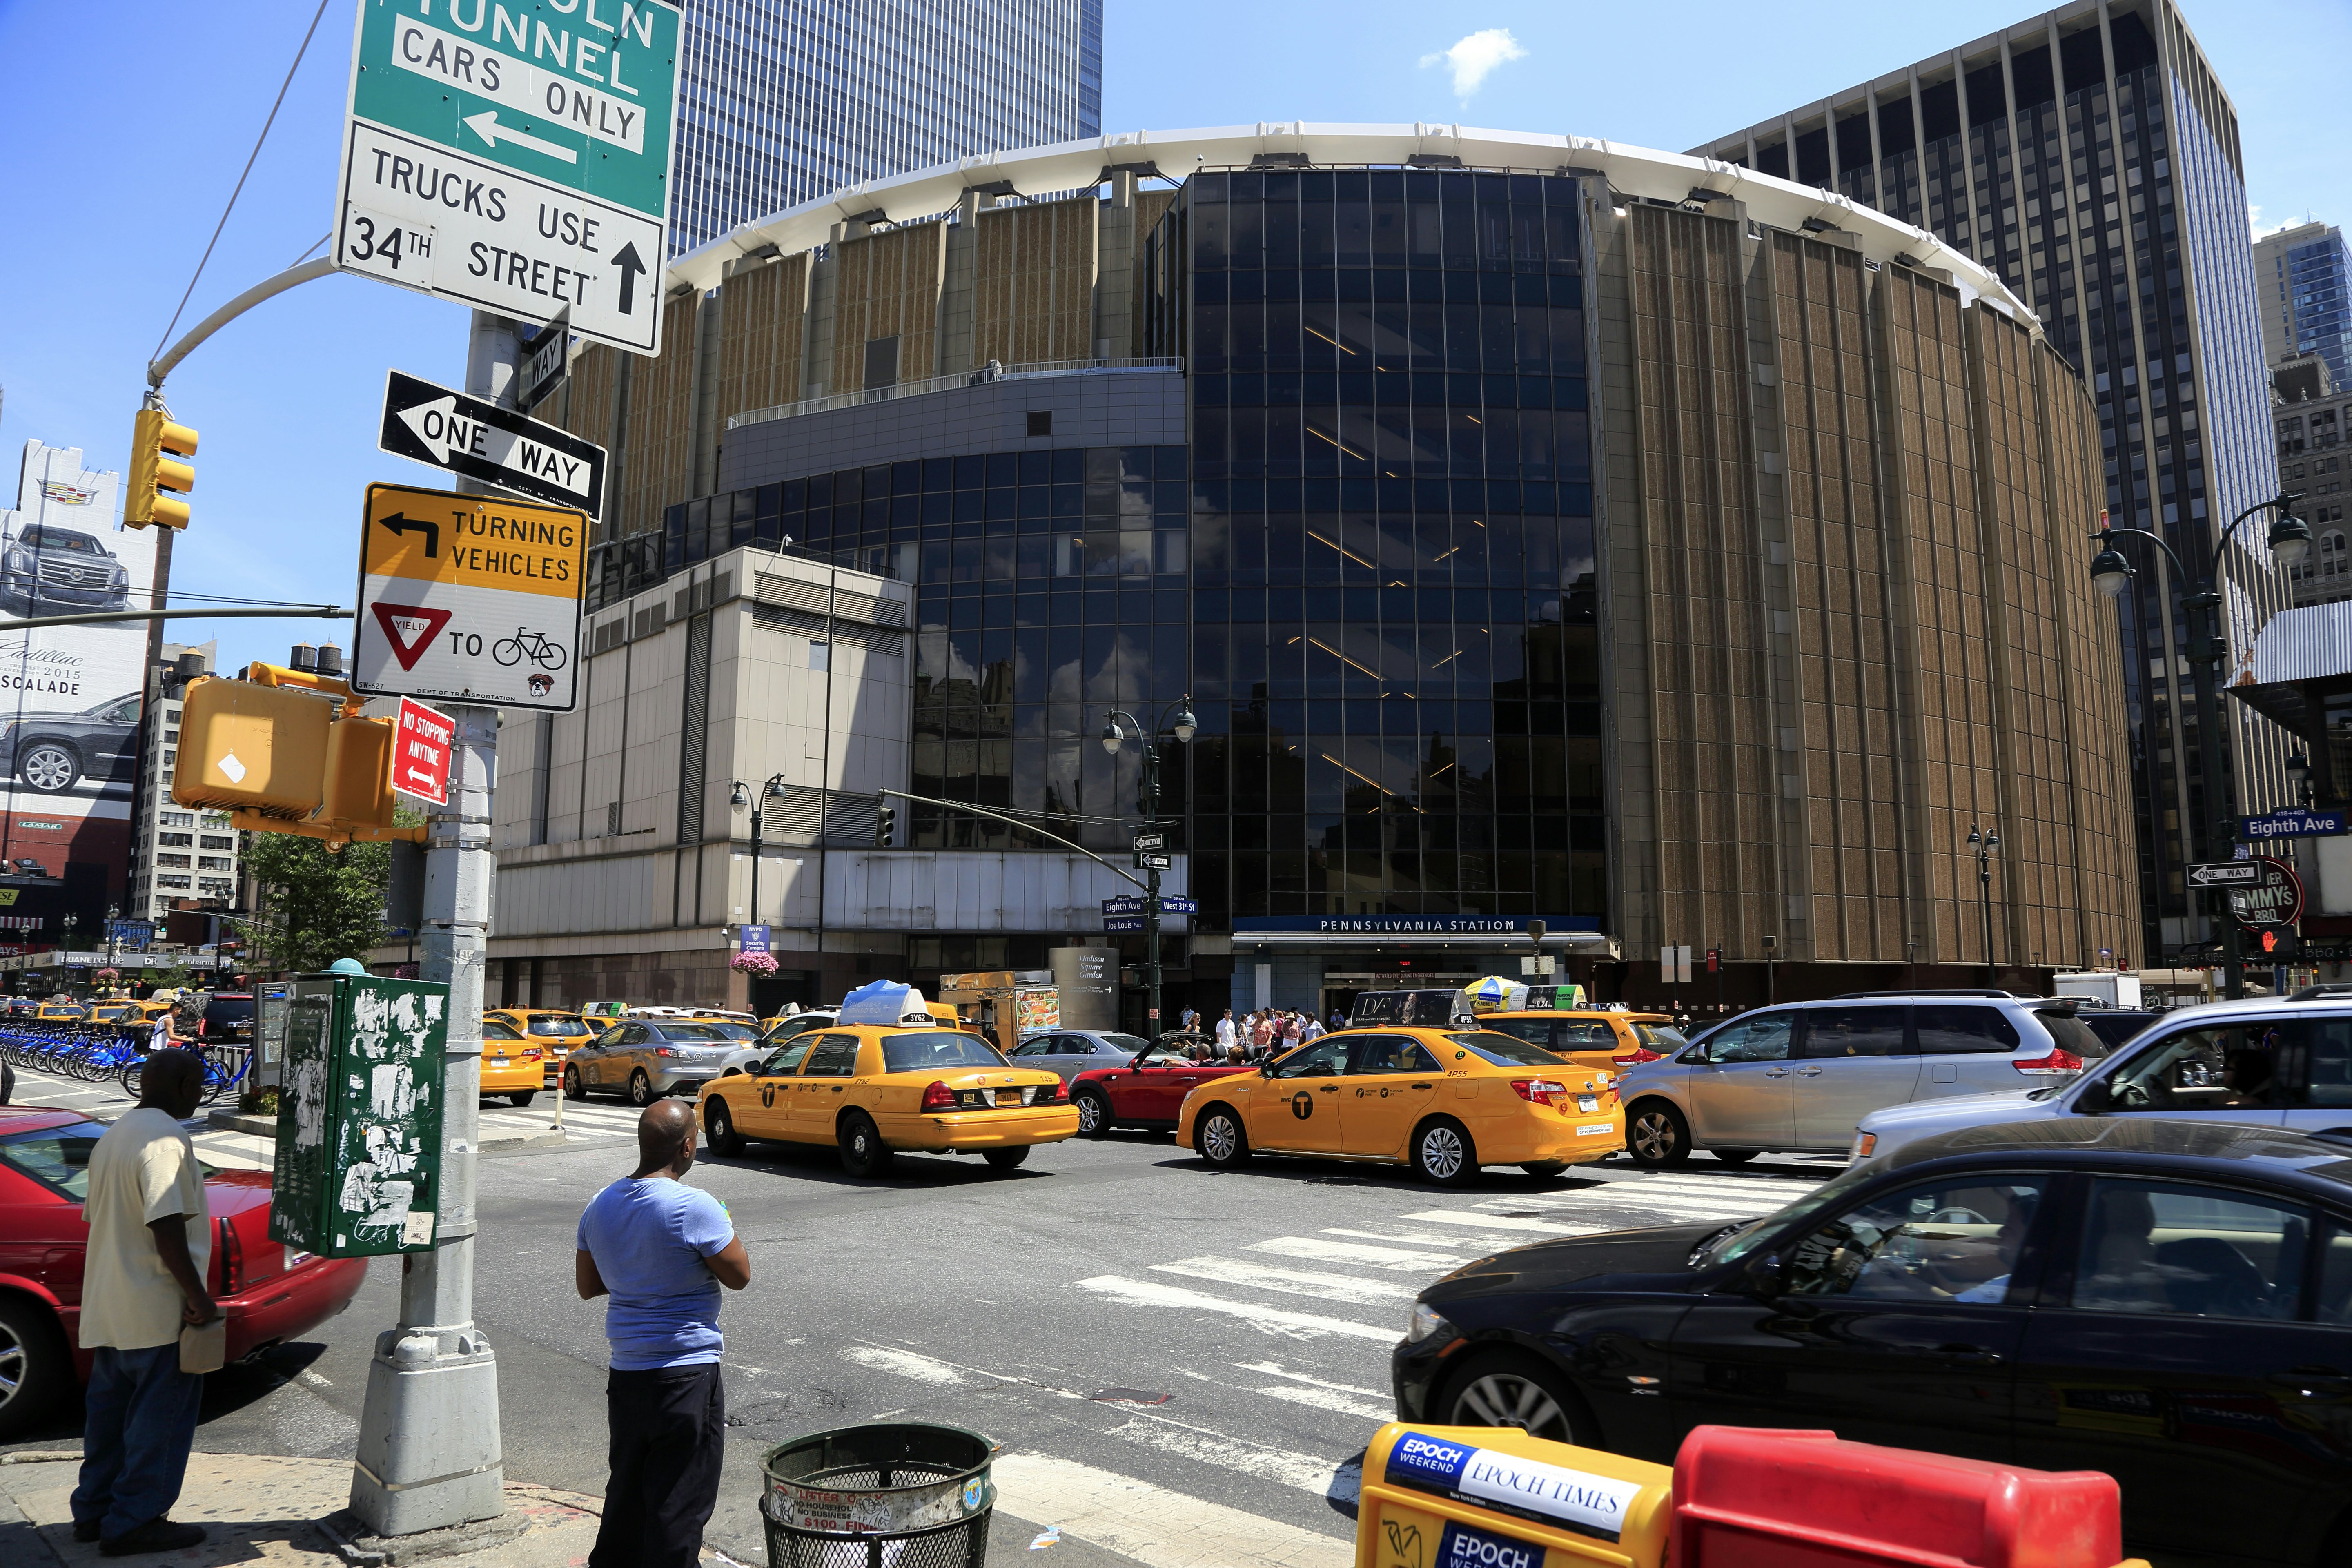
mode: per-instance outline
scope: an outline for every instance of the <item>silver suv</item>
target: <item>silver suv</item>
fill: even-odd
[[[1885,1154],[1917,1139],[1979,1125],[2066,1118],[2161,1119],[2238,1122],[2310,1132],[2352,1132],[2352,986],[2321,984],[2287,996],[2210,1004],[2168,1012],[2098,1065],[2072,1079],[2032,1089],[1880,1110],[1860,1119],[1851,1150],[1856,1160]]]
[[[2036,1086],[2074,1075],[2107,1048],[2074,1015],[2074,1003],[1989,991],[1865,993],[1761,1009],[1730,1019],[1666,1059],[1633,1065],[1620,1080],[1630,1154],[1637,1164],[1655,1167],[1681,1163],[1694,1149],[1706,1149],[1726,1163],[1739,1163],[1769,1151],[1845,1152],[1863,1117],[1887,1106]]]

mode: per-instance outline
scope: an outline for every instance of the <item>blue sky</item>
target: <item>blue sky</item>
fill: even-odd
[[[1110,0],[1107,30],[1106,122],[1110,131],[1284,121],[1444,121],[1584,134],[1676,150],[2023,19],[2024,5],[1963,0],[1928,7],[1826,0],[1591,7],[1486,3],[1444,12],[1378,0],[1277,6],[1213,0],[1166,8]],[[146,0],[0,0],[0,481],[13,496],[16,452],[27,437],[84,447],[93,467],[122,468],[143,374],[314,8],[314,0],[242,0],[215,7],[159,9]],[[370,479],[432,483],[429,471],[373,449],[386,368],[451,383],[462,374],[466,311],[376,282],[337,276],[266,304],[200,350],[170,381],[173,410],[203,433],[193,528],[179,541],[174,586],[185,591],[349,604],[353,589],[357,508]],[[2338,0],[2200,0],[2188,16],[2241,112],[2252,204],[2270,226],[2305,215],[2352,224],[2351,117],[2312,88],[2305,65],[2352,58],[2352,7]],[[185,320],[289,263],[328,230],[353,10],[350,0],[330,0],[330,9]],[[331,623],[176,621],[173,638],[220,637],[224,663],[280,658],[293,640],[350,639]],[[1466,96],[1456,62],[1495,61]]]

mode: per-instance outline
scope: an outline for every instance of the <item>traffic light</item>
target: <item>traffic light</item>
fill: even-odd
[[[163,410],[149,408],[136,415],[131,462],[125,501],[124,523],[137,528],[158,524],[177,530],[185,528],[192,515],[188,504],[177,496],[192,491],[195,477],[192,466],[177,459],[194,455],[198,446],[198,432],[173,421]]]
[[[877,848],[887,848],[893,847],[895,837],[895,809],[888,802],[887,796],[878,796],[878,801],[875,844]]]
[[[320,805],[313,823],[347,833],[354,838],[370,839],[384,837],[394,829],[394,793],[389,780],[397,726],[390,721],[345,715],[329,728]]]

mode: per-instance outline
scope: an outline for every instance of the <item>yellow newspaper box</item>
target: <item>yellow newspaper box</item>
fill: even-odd
[[[1606,1564],[1615,1568],[1662,1568],[1673,1519],[1672,1468],[1536,1438],[1508,1428],[1391,1425],[1382,1426],[1365,1453],[1355,1568],[1567,1568],[1578,1564]]]

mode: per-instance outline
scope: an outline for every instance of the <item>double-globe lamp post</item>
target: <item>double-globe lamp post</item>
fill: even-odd
[[[1158,736],[1163,727],[1181,744],[1191,742],[1197,731],[1197,718],[1190,710],[1188,693],[1162,710],[1158,723],[1149,731],[1129,713],[1116,709],[1108,715],[1100,738],[1106,751],[1116,757],[1128,735],[1121,721],[1141,741],[1142,773],[1139,787],[1139,806],[1143,815],[1142,832],[1162,828],[1159,816],[1160,802]],[[1162,968],[1160,932],[1160,871],[1156,866],[1146,867],[1145,929],[1148,967],[1148,996],[1147,1037],[1156,1041],[1161,1033]],[[1172,723],[1169,717],[1170,710],[1175,710]]]
[[[2229,653],[2221,616],[2222,599],[2218,591],[2221,557],[2236,530],[2250,518],[2267,510],[2277,512],[2266,541],[2274,563],[2284,571],[2299,566],[2308,554],[2312,536],[2307,526],[2287,510],[2301,497],[2283,492],[2238,514],[2221,532],[2204,574],[2181,604],[2190,616],[2203,611],[2207,634],[2202,639],[2190,633],[2189,660],[2194,673],[2199,745],[2209,828],[2208,852],[2219,858],[2233,850],[2237,836],[2231,814],[2222,735],[2218,710],[2218,669]],[[2119,598],[2131,585],[2135,570],[2116,544],[2126,536],[2149,540],[2170,561],[2177,580],[2190,581],[2182,559],[2159,534],[2146,529],[2113,529],[2103,520],[2103,527],[2090,535],[2101,547],[2089,566],[2093,584],[2110,597]],[[2227,998],[2243,996],[2240,930],[2223,889],[2208,905],[2221,931]]]
[[[749,814],[751,867],[748,921],[740,924],[761,924],[759,891],[759,879],[762,849],[764,814],[767,803],[783,797],[783,774],[780,772],[768,779],[760,789],[760,808],[753,811],[751,789],[740,780],[732,782],[730,802],[730,808],[739,817]]]
[[[1988,989],[1994,987],[1997,982],[1990,896],[1990,860],[2000,843],[1998,833],[1982,832],[1972,824],[1966,844],[1975,849],[1979,864],[1983,945]]]

